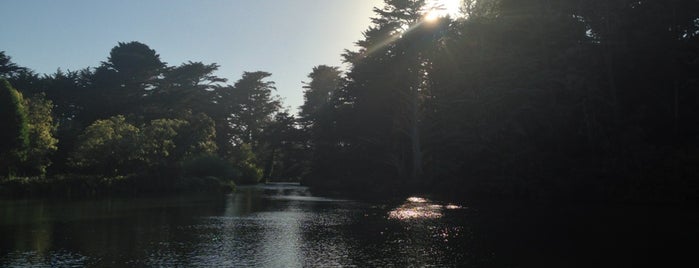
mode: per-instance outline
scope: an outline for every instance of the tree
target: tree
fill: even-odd
[[[106,119],[96,121],[85,129],[79,139],[77,147],[73,153],[70,161],[72,166],[83,170],[97,174],[112,175],[124,175],[133,170],[133,164],[138,158],[138,137],[141,129],[127,122],[125,117],[121,115],[117,115]]]
[[[260,161],[273,158],[274,150],[270,150],[270,146],[264,140],[264,130],[272,123],[272,117],[279,109],[281,105],[277,96],[273,96],[272,92],[276,89],[273,81],[266,81],[272,73],[258,71],[256,72],[244,72],[242,78],[235,83],[232,88],[225,88],[220,91],[221,97],[220,101],[227,121],[220,127],[223,138],[222,142],[223,154],[226,157],[238,150],[239,145],[246,144],[250,145],[256,160]],[[264,166],[264,163],[255,163],[255,166]]]
[[[119,114],[128,115],[143,113],[142,108],[147,107],[145,101],[146,97],[156,91],[161,82],[163,74],[166,68],[166,63],[162,62],[156,51],[142,43],[133,41],[127,43],[121,42],[111,49],[108,59],[92,71],[80,73],[81,78],[87,82],[80,96],[80,106],[92,112],[84,115],[81,121],[86,124],[98,119],[114,116]]]
[[[0,171],[4,175],[12,176],[17,170],[20,165],[26,158],[26,150],[29,145],[29,127],[26,108],[23,99],[22,94],[13,88],[7,80],[0,78],[0,121],[4,125],[0,131]]]
[[[177,147],[182,158],[196,157],[202,155],[209,155],[213,154],[217,151],[216,138],[217,135],[215,122],[210,117],[203,113],[192,114],[191,112],[186,112],[180,117],[188,123],[180,129],[181,130],[176,141]]]
[[[41,93],[26,100],[25,104],[28,109],[28,132],[29,142],[27,152],[26,170],[25,173],[29,175],[34,175],[45,176],[47,169],[52,163],[50,156],[58,149],[57,145],[58,141],[55,137],[57,126],[54,122],[52,113],[53,105],[51,101],[46,99],[45,94]]]
[[[110,55],[107,62],[102,63],[106,72],[113,71],[116,75],[122,84],[120,86],[128,88],[139,88],[144,89],[152,85],[161,74],[165,68],[166,64],[160,60],[160,56],[153,49],[142,43],[134,41],[128,43],[120,42],[110,51]]]
[[[235,183],[239,185],[248,184],[256,184],[262,179],[264,170],[257,165],[258,159],[249,144],[238,144],[232,148],[231,153],[227,158],[232,164],[234,166],[238,173],[235,177]]]
[[[176,144],[177,139],[184,127],[187,127],[188,122],[181,119],[157,119],[152,121],[147,125],[143,127],[138,139],[139,155],[140,160],[145,164],[148,170],[155,170],[153,169],[163,170],[167,168],[172,168],[176,162],[182,158],[182,155],[175,152],[176,148],[183,144]]]
[[[12,62],[11,57],[7,56],[4,51],[0,51],[0,77],[4,77],[6,79],[10,79],[10,78],[15,76],[20,72],[26,69],[26,68],[21,67],[16,64]]]
[[[328,176],[332,177],[330,170],[337,170],[337,164],[333,159],[338,153],[337,145],[341,143],[338,136],[338,113],[342,106],[341,102],[344,83],[339,67],[332,67],[324,65],[314,67],[308,76],[309,80],[304,87],[304,103],[300,108],[300,116],[299,121],[306,140],[306,144],[301,145],[306,154],[299,157],[308,159],[308,171],[303,172],[306,177],[303,181],[313,184],[313,180],[322,180]]]
[[[201,62],[194,62],[190,61],[179,66],[167,68],[167,69],[164,75],[163,83],[169,87],[182,88],[189,88],[205,90],[214,89],[214,86],[218,83],[223,83],[227,81],[227,79],[219,77],[213,74],[220,67],[217,63],[205,64]]]
[[[168,119],[163,118],[153,120],[141,127],[137,142],[139,164],[143,165],[142,172],[147,172],[149,176],[166,181],[181,175],[181,165],[188,160],[203,157],[214,155],[216,150],[215,139],[215,129],[213,121],[207,116],[203,114],[192,115],[188,112],[180,116],[180,118]]]
[[[308,76],[310,82],[305,83],[304,89],[304,102],[300,109],[301,120],[305,122],[306,125],[310,125],[314,124],[318,117],[321,116],[328,105],[332,105],[331,100],[333,93],[337,91],[340,86],[342,81],[341,72],[338,67],[333,67],[325,65],[320,65],[313,68],[312,72]]]
[[[227,80],[219,77],[213,73],[220,67],[216,63],[208,64],[204,64],[200,62],[190,62],[174,67],[168,67],[164,74],[164,77],[159,85],[143,98],[143,104],[140,112],[144,117],[149,119],[160,118],[189,111],[196,113],[204,113],[213,118],[218,118],[221,114],[216,103],[217,99],[217,92]]]
[[[10,84],[24,95],[26,96],[30,96],[39,92],[41,88],[39,75],[33,71],[25,67],[22,67],[12,62],[11,57],[7,56],[4,51],[0,51],[0,78],[4,78],[8,80]]]
[[[411,184],[417,184],[422,174],[422,148],[420,134],[422,115],[422,103],[428,91],[427,74],[429,70],[431,50],[437,42],[440,34],[439,27],[434,28],[423,21],[425,1],[415,0],[386,0],[384,8],[374,10],[378,16],[372,19],[374,24],[364,33],[365,39],[358,41],[359,51],[344,53],[345,61],[353,66],[347,74],[347,84],[345,90],[351,97],[352,108],[350,109],[351,117],[364,119],[351,122],[355,124],[353,134],[355,141],[353,146],[357,149],[361,159],[365,159],[363,170],[370,170],[375,173],[370,176],[389,177],[395,179],[401,179]]]
[[[264,177],[268,179],[272,178],[277,179],[281,178],[284,179],[299,178],[304,172],[306,162],[303,160],[309,156],[306,151],[302,134],[302,130],[298,128],[296,118],[287,112],[280,112],[275,115],[274,119],[264,130],[262,137],[262,142],[267,145],[267,152],[264,166],[265,168]]]
[[[264,81],[272,75],[270,73],[258,71],[256,72],[244,72],[242,78],[237,81],[233,86],[220,90],[221,98],[220,102],[228,120],[226,126],[235,133],[228,134],[233,140],[227,142],[232,142],[238,144],[247,143],[256,148],[260,139],[260,135],[267,124],[272,120],[272,116],[280,107],[280,102],[277,97],[271,94],[276,89],[273,81]]]

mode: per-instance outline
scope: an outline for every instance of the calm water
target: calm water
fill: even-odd
[[[454,204],[417,197],[379,204],[315,197],[304,187],[286,184],[245,187],[228,196],[121,199],[108,199],[84,201],[44,201],[40,200],[0,201],[0,267],[238,267],[242,266],[261,267],[517,267],[634,267],[646,265],[674,266],[687,261],[690,267],[698,263],[695,257],[699,235],[699,221],[695,210],[663,207],[537,206],[519,204],[491,205]]]

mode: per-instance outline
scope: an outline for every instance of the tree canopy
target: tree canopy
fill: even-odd
[[[0,122],[3,122],[3,126],[0,132],[0,171],[3,175],[16,172],[17,165],[26,158],[26,150],[29,145],[29,127],[27,117],[27,113],[22,94],[13,88],[7,80],[0,78]]]
[[[461,17],[426,20],[422,0],[386,0],[383,8],[375,9],[376,16],[355,49],[346,51],[343,56],[350,67],[343,75],[344,82],[333,94],[335,100],[330,109],[321,115],[330,127],[320,128],[314,125],[310,142],[318,155],[326,147],[323,157],[315,158],[307,182],[317,186],[341,185],[346,186],[369,185],[375,188],[430,187],[441,192],[481,194],[502,194],[536,198],[546,195],[557,195],[572,198],[645,198],[651,195],[667,198],[696,198],[696,191],[686,193],[681,185],[697,185],[691,174],[695,171],[692,155],[696,147],[697,117],[691,110],[697,99],[691,88],[696,85],[696,65],[699,28],[696,1],[672,1],[667,3],[620,1],[463,1]],[[309,120],[319,101],[308,96],[302,108],[302,119]]]
[[[344,68],[319,64],[311,69],[306,82],[297,90],[305,96],[297,116],[283,107],[270,72],[246,71],[232,83],[218,75],[220,64],[191,61],[172,66],[162,61],[159,54],[147,45],[136,41],[118,43],[99,66],[75,71],[58,70],[53,74],[41,76],[12,62],[10,57],[0,51],[0,75],[4,78],[0,95],[0,114],[3,120],[2,153],[5,174],[21,170],[25,174],[98,173],[116,176],[140,173],[161,178],[213,173],[253,184],[261,179],[294,179],[319,189],[373,191],[384,194],[426,191],[463,196],[505,196],[523,198],[570,198],[640,200],[697,200],[699,189],[695,176],[699,171],[699,115],[694,110],[699,100],[696,75],[699,64],[699,3],[693,0],[651,1],[615,0],[526,0],[465,0],[459,16],[435,17],[427,13],[435,7],[422,0],[385,0],[356,46],[343,52]],[[218,172],[201,172],[209,167]]]

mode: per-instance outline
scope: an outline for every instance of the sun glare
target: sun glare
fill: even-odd
[[[458,17],[460,13],[460,7],[463,0],[427,0],[423,12],[425,21],[434,21],[440,18],[448,16],[452,17]]]

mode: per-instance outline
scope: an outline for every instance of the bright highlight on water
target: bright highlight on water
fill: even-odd
[[[405,203],[395,209],[388,212],[388,218],[391,219],[403,220],[422,219],[434,219],[441,218],[445,209],[451,210],[456,209],[461,209],[462,206],[451,204],[444,205],[438,204],[428,199],[421,197],[408,197]]]

